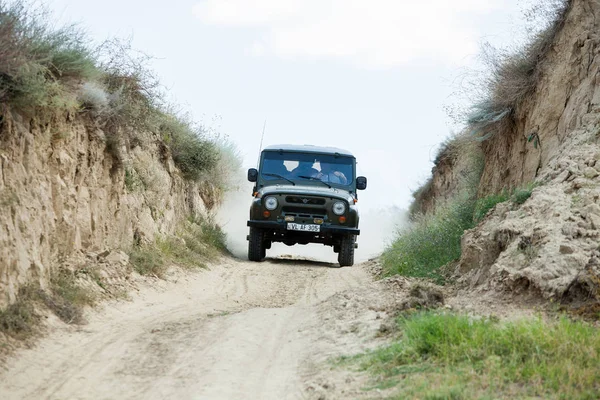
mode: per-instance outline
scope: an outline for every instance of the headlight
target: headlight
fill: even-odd
[[[335,215],[342,215],[344,214],[346,210],[346,206],[344,202],[338,201],[333,204],[333,208],[332,209]]]
[[[276,209],[278,206],[278,202],[276,198],[274,197],[268,197],[264,200],[264,204],[266,209],[271,211]]]

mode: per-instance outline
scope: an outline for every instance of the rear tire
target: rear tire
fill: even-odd
[[[355,235],[350,235],[342,238],[339,249],[340,251],[338,257],[338,261],[341,267],[348,266],[353,266],[354,262],[355,239]]]
[[[266,256],[265,237],[265,232],[258,228],[250,227],[249,241],[248,248],[248,257],[250,261],[259,262],[263,260]]]

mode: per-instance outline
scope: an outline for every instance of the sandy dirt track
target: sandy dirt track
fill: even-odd
[[[19,352],[0,374],[0,399],[278,399],[337,398],[336,394],[322,394],[333,386],[324,375],[329,357],[362,350],[375,344],[373,340],[385,310],[379,298],[369,304],[360,297],[375,285],[365,267],[336,268],[331,264],[289,259],[271,259],[261,264],[225,259],[209,270],[186,275],[175,282],[164,283],[161,289],[143,289],[129,302],[113,303],[89,315],[89,324],[78,327],[60,327],[39,342],[35,348]]]

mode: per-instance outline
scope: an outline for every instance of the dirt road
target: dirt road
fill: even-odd
[[[274,259],[258,264],[225,259],[208,270],[172,279],[160,288],[144,288],[129,302],[113,303],[90,313],[87,326],[57,328],[32,349],[21,351],[0,374],[0,399],[283,399],[326,398],[320,393],[329,389],[327,359],[342,353],[349,354],[377,344],[372,340],[386,311],[381,299],[366,301],[362,297],[374,283],[364,267],[336,268],[331,264],[285,259]]]

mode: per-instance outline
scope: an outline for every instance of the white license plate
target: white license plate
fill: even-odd
[[[287,229],[290,230],[298,231],[311,232],[320,232],[320,225],[310,224],[306,224],[288,223],[287,225]]]

